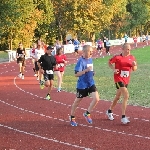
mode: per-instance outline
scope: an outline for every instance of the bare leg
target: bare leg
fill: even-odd
[[[71,111],[71,116],[75,116],[75,112],[78,106],[82,99],[83,98],[76,98],[72,106]]]
[[[99,100],[99,95],[97,91],[96,92],[92,92],[91,95],[93,99],[91,103],[90,102],[90,106],[89,106],[87,111],[88,111],[90,114],[93,109],[97,104]]]
[[[119,89],[117,89],[116,95],[110,107],[110,110],[113,110],[120,98],[121,94],[121,90]]]

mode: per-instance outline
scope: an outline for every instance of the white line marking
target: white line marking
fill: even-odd
[[[123,132],[113,130],[99,127],[94,126],[90,125],[82,124],[78,124],[78,125],[86,127],[91,128],[91,127],[96,129],[99,130],[110,132],[117,134],[119,134],[123,135],[136,137],[144,139],[146,139],[150,140],[150,137],[143,136],[141,135],[135,135],[131,133],[127,133],[123,131]],[[70,121],[61,119],[55,118],[51,116],[46,116],[46,115],[31,111],[30,110],[18,107],[17,107],[14,105],[12,105],[4,101],[0,100],[1,103],[2,101],[2,103],[7,105],[13,107],[22,111],[26,111],[26,112],[30,113],[44,117],[52,119],[58,120],[62,122],[65,122],[70,123]]]
[[[12,127],[1,124],[0,125],[0,126],[8,129],[13,130],[17,132],[32,136],[40,138],[46,140],[61,144],[63,144],[69,146],[78,148],[82,149],[86,150],[84,149],[92,150],[92,149],[80,146],[73,144],[72,144],[65,142],[55,139],[42,136],[28,132],[21,130],[13,128]]]
[[[14,79],[14,85],[20,90],[35,97],[41,98],[42,99],[46,99],[43,97],[39,97],[38,95],[34,95],[34,94],[24,90],[17,85],[16,82],[16,76]],[[50,100],[50,102],[52,102],[62,105],[69,107],[72,105],[68,105],[64,103],[53,100]],[[150,122],[150,120],[146,119],[134,118],[132,119],[137,120],[139,120],[147,122]],[[97,111],[95,112],[102,114],[106,114],[104,112]],[[78,107],[79,108],[82,110],[88,110],[86,108]],[[112,115],[119,117],[119,115],[115,114]],[[69,93],[69,92],[68,91],[68,93]],[[71,93],[71,92],[70,91],[70,93]]]

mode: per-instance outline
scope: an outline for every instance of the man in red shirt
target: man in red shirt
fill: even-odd
[[[130,77],[130,75],[131,71],[135,71],[137,68],[137,64],[134,56],[131,55],[130,52],[131,49],[130,44],[126,43],[123,46],[122,53],[113,57],[109,60],[109,66],[114,72],[114,81],[116,85],[117,90],[116,95],[110,107],[106,112],[107,115],[109,120],[114,120],[113,114],[112,111],[116,105],[122,94],[123,98],[122,105],[122,117],[121,122],[124,124],[126,124],[130,122],[128,118],[125,115],[127,104],[128,99],[129,97],[129,93],[127,87],[129,83]]]

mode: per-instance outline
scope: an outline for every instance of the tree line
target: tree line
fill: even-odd
[[[97,38],[105,35],[111,39],[120,38],[126,33],[130,36],[136,35],[140,36],[149,32],[150,24],[150,0],[20,0],[1,0],[0,7],[0,49],[13,49],[17,47],[19,42],[23,42],[26,47],[28,47],[39,38],[44,39],[45,43],[52,44],[57,39],[65,42],[66,35],[70,34],[84,40],[93,41]]]

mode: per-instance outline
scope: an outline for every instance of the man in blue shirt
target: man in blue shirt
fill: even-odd
[[[77,126],[77,124],[75,120],[75,111],[82,99],[90,94],[92,94],[91,95],[93,99],[89,106],[87,110],[83,115],[88,123],[91,124],[92,124],[92,120],[90,116],[90,114],[93,108],[95,107],[99,100],[99,95],[97,91],[93,77],[94,76],[93,67],[93,62],[91,57],[92,55],[93,50],[91,46],[87,45],[84,45],[83,48],[83,54],[81,58],[78,61],[75,67],[75,77],[78,77],[77,85],[77,89],[76,98],[72,106],[70,120],[70,124],[73,126]]]

